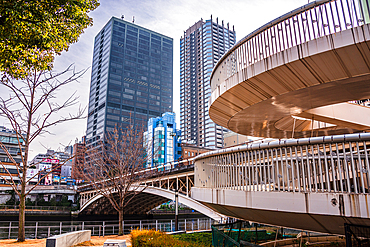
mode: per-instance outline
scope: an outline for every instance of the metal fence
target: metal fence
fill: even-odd
[[[253,226],[247,222],[239,221],[234,222],[225,224],[216,224],[212,225],[212,246],[216,247],[241,246],[239,247],[250,246],[254,247],[261,246],[256,244],[263,242],[289,238],[295,238],[301,231],[290,229],[285,229],[280,227],[276,227],[267,225],[262,225],[254,223]]]
[[[304,43],[311,40],[370,23],[369,12],[369,0],[318,0],[307,4],[280,17],[266,24],[248,35],[241,40],[220,59],[213,71],[212,76],[221,73],[229,77],[255,63],[275,54]],[[214,89],[212,84],[212,91]]]
[[[175,214],[175,209],[153,209],[149,211],[148,214],[155,214],[164,215],[171,214]],[[179,209],[178,212],[180,214],[198,214],[200,213],[193,209]]]
[[[25,207],[26,211],[35,211],[33,212],[42,211],[71,211],[71,207],[57,206],[27,206]],[[0,205],[0,212],[1,210],[12,211],[18,211],[19,209],[19,205]]]
[[[357,225],[350,224],[346,224],[344,225],[345,229],[346,243],[346,247],[351,247],[370,246],[370,228],[369,226]]]
[[[119,226],[118,221],[65,221],[61,222],[55,221],[41,221],[37,222],[33,221],[26,221],[25,232],[28,239],[44,238],[69,232],[81,230],[91,230],[92,236],[101,236],[118,234]],[[175,231],[175,220],[125,220],[123,222],[124,234],[128,234],[132,229],[152,229],[165,232],[170,232]],[[199,230],[211,230],[211,225],[215,222],[209,218],[190,218],[188,219],[179,219],[179,226],[178,230],[192,231]],[[13,221],[9,222],[0,221],[0,239],[16,239],[18,236],[18,222]]]
[[[351,193],[369,193],[370,175],[369,159],[370,133],[318,137],[275,141],[266,143],[253,144],[211,152],[196,157],[195,174],[196,172],[195,186],[199,187],[254,191],[320,192],[325,193],[330,192]]]

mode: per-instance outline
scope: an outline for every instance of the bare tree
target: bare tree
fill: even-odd
[[[85,165],[85,170],[84,175],[86,180],[90,182],[90,186],[99,194],[107,199],[119,215],[119,231],[118,235],[123,235],[123,223],[124,209],[134,197],[145,190],[146,186],[141,184],[140,182],[153,175],[151,172],[143,172],[146,165],[147,159],[151,159],[147,155],[144,145],[144,140],[143,131],[131,126],[125,129],[115,127],[113,131],[105,133],[104,142],[102,142],[94,148],[87,149],[87,159]]]
[[[12,164],[16,167],[18,176],[21,184],[17,185],[4,162],[0,162],[0,167],[2,167],[11,179],[3,178],[4,181],[10,185],[18,196],[20,201],[19,210],[19,220],[18,241],[25,241],[25,200],[27,195],[39,184],[42,179],[63,164],[62,162],[53,168],[46,171],[40,171],[31,178],[27,178],[27,171],[30,167],[29,161],[30,145],[41,135],[46,134],[50,134],[50,127],[69,121],[83,118],[85,109],[80,107],[75,114],[69,114],[66,116],[59,116],[63,111],[79,103],[78,98],[74,93],[69,97],[65,98],[59,103],[56,96],[61,88],[77,81],[84,74],[86,70],[76,72],[71,64],[66,70],[59,73],[55,73],[50,71],[37,71],[35,70],[23,79],[17,80],[7,74],[3,74],[0,83],[0,87],[2,91],[9,91],[8,97],[0,96],[0,117],[6,120],[9,127],[15,134],[20,152],[21,162],[16,162],[3,143],[0,142],[0,146],[4,150]],[[33,186],[25,187],[33,178],[38,178],[38,182]]]

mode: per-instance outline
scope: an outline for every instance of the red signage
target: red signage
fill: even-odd
[[[59,160],[57,159],[43,159],[43,161],[42,162],[54,164],[59,164]]]

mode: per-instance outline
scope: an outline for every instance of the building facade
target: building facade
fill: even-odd
[[[86,147],[94,146],[103,138],[105,131],[112,131],[116,125],[124,129],[130,125],[136,127],[145,126],[149,118],[161,116],[164,112],[172,111],[173,105],[173,39],[124,20],[112,17],[100,32],[95,36],[90,92],[86,140]]]
[[[182,146],[182,160],[192,158],[197,156],[203,153],[210,152],[210,151],[214,151],[216,149],[204,147],[199,147],[193,144],[182,143],[181,148]]]
[[[148,119],[148,130],[144,133],[145,137],[145,146],[147,150],[147,167],[156,167],[156,166],[179,160],[181,156],[181,131],[176,129],[175,114],[171,112],[167,112],[162,115],[162,117],[152,118]]]
[[[208,109],[208,102],[211,94],[210,81],[211,72],[217,62],[225,52],[235,44],[236,36],[233,26],[231,30],[228,23],[225,27],[223,20],[220,24],[217,18],[215,22],[211,16],[210,20],[203,21],[202,19],[186,30],[180,40],[180,128],[182,132],[182,141],[202,147],[221,148],[223,145],[223,132],[228,131],[217,125],[209,118]]]
[[[247,143],[252,141],[252,138],[247,137],[249,136],[241,135],[241,134],[230,131],[224,135],[224,146],[225,148],[239,145]]]
[[[10,185],[7,183],[13,180],[15,184],[19,184],[20,180],[19,176],[23,173],[18,173],[17,166],[19,167],[22,166],[21,150],[20,150],[18,141],[16,133],[12,130],[6,128],[0,125],[0,141],[3,145],[4,148],[0,147],[0,161],[2,165],[0,165],[0,190],[7,190],[11,189]],[[14,165],[13,159],[16,163]],[[22,146],[23,148],[23,141]]]
[[[38,178],[41,182],[39,183],[42,185],[51,185],[56,183],[60,183],[61,179],[62,166],[72,166],[71,154],[69,153],[51,150],[47,150],[46,154],[38,154],[34,157],[30,163],[31,167],[32,165],[38,170],[35,170],[39,173]],[[67,151],[69,150],[71,149],[67,149]]]
[[[85,135],[80,142],[76,142],[73,146],[72,164],[71,177],[76,180],[83,180],[84,178],[82,174],[81,173],[83,172],[85,161]]]

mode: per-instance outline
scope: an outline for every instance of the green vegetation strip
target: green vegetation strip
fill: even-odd
[[[178,240],[184,241],[186,242],[200,244],[199,246],[212,246],[212,233],[192,233],[190,234],[185,234],[173,235],[172,237]]]
[[[131,239],[132,247],[207,247],[212,246],[211,241],[212,243],[212,238],[211,233],[203,233],[183,234],[174,236],[165,234],[161,232],[150,230],[146,230],[138,231],[140,230],[135,230],[131,232]]]

